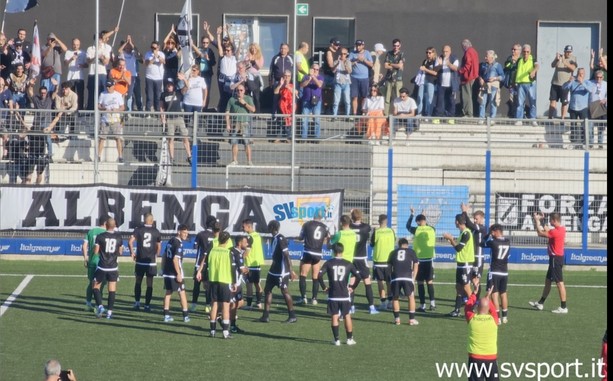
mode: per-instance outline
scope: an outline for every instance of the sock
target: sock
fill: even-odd
[[[145,306],[149,306],[152,298],[153,291],[153,287],[147,287],[146,292]]]
[[[429,297],[431,306],[435,306],[435,295],[434,286],[433,284],[429,284],[427,285],[428,293]]]
[[[211,331],[215,331],[216,329],[216,319],[212,320],[210,320],[210,329]]]
[[[365,285],[366,295],[367,300],[369,304],[369,305],[373,306],[374,304],[374,299],[372,287],[372,284],[367,284],[369,285]]]
[[[211,294],[210,287],[205,290],[205,301],[207,305],[210,305],[211,303]]]
[[[188,316],[188,310],[182,310],[182,314],[184,318]]]
[[[400,311],[393,311],[393,314],[395,319],[399,319],[400,315]]]
[[[319,290],[319,284],[318,279],[313,279],[312,290],[312,297],[313,299],[317,299],[318,294]],[[353,296],[353,293],[352,294]]]
[[[381,304],[384,305],[386,304],[387,300],[387,298],[380,298]]]
[[[541,297],[541,298],[538,303],[540,304],[544,304],[546,299],[546,297]]]
[[[462,306],[463,302],[463,297],[459,295],[456,296],[455,306],[455,310],[458,311],[459,311],[461,306]]]
[[[409,319],[411,320],[415,319],[415,311],[409,311]]]
[[[418,287],[418,292],[419,300],[421,305],[425,305],[425,287],[423,284],[419,284]]]
[[[108,310],[112,310],[114,305],[116,294],[116,292],[114,291],[108,293]]]
[[[100,306],[102,303],[101,291],[98,289],[93,289],[93,293],[95,300],[96,306]]]
[[[233,327],[236,327],[236,319],[231,319],[230,321],[230,325]]]
[[[347,340],[352,339],[353,336],[352,331],[346,331],[347,339],[349,339]]]
[[[168,309],[164,309],[163,313],[165,317],[168,316],[170,316],[169,310]]]
[[[391,303],[393,298],[390,296],[388,296],[387,299],[388,304],[390,304]]]
[[[339,340],[339,326],[332,326],[332,330],[334,338],[335,341]]]
[[[230,323],[230,320],[222,320],[222,329],[224,332],[224,334],[227,334],[228,332],[229,327]]]
[[[561,301],[561,308],[567,308],[567,306],[566,301]]]
[[[508,310],[502,310],[502,315],[503,317],[507,317],[508,315]]]
[[[140,302],[141,296],[141,284],[136,283],[134,287],[134,294],[135,302]]]
[[[355,292],[353,292],[350,294],[350,298],[351,306],[354,306]]]
[[[194,280],[194,282],[192,294],[192,304],[196,304],[198,300],[200,293],[200,288],[201,282],[199,282],[196,280]]]
[[[269,311],[265,310],[263,312],[262,318],[269,318]]]
[[[290,320],[291,319],[292,319],[296,318],[295,311],[293,310],[289,310],[288,312]]]
[[[86,301],[91,303],[93,295],[93,290],[91,284],[91,282],[89,282],[87,287],[86,288]]]
[[[247,306],[251,307],[253,301],[253,297],[251,296],[247,296],[246,298],[246,302]]]
[[[259,304],[261,303],[262,297],[262,292],[260,291],[261,292],[256,292],[256,303]]]
[[[300,275],[299,280],[299,288],[301,297],[303,300],[306,296],[306,276],[304,276]]]

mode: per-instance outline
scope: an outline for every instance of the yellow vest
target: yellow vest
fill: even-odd
[[[529,55],[528,59],[524,62],[523,58],[518,59],[517,64],[516,80],[514,81],[518,84],[528,84],[533,82],[529,75],[534,68],[534,61],[532,55]]]
[[[304,55],[298,50],[295,53],[295,62],[298,62],[300,59],[300,65],[296,69],[297,80],[297,84],[299,84],[302,80],[305,74],[301,73],[301,70],[307,73],[309,72],[309,66],[308,61]]]
[[[472,319],[468,323],[468,328],[469,332],[468,337],[468,344],[467,349],[469,354],[478,355],[497,355],[497,335],[498,325],[492,315],[488,314],[475,314]]]
[[[217,282],[227,284],[232,284],[232,279],[231,254],[229,248],[217,246],[212,249],[207,258],[209,275],[209,280],[212,282]]]
[[[357,237],[356,233],[352,230],[341,230],[336,233],[332,243],[340,243],[343,245],[344,249],[342,256],[342,258],[350,262],[353,262],[354,252],[355,252],[355,248],[357,241]]]
[[[252,239],[251,249],[248,256],[246,258],[246,263],[247,267],[257,267],[261,266],[264,262],[264,256],[262,242],[260,234],[254,231],[249,234]]]
[[[390,254],[395,248],[395,235],[393,230],[388,227],[380,228],[375,230],[374,234],[373,261],[376,262],[387,262]]]
[[[456,254],[456,263],[468,263],[472,264],[475,260],[474,249],[474,241],[471,230],[467,228],[461,233],[465,233],[469,234],[470,238],[461,251]],[[458,243],[461,238],[462,234],[458,238]]]
[[[413,241],[413,248],[417,255],[418,259],[433,259],[435,254],[435,246],[436,242],[435,231],[431,226],[425,225],[423,226],[418,226],[416,229]]]

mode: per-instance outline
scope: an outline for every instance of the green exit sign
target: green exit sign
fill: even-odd
[[[298,3],[296,7],[296,15],[299,16],[308,16],[309,14],[309,4],[307,3]]]

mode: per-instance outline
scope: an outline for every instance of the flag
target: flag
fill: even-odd
[[[30,74],[31,78],[35,78],[40,74],[41,58],[41,47],[38,28],[36,21],[33,30],[33,38],[31,58],[30,69]]]
[[[38,0],[6,0],[5,13],[15,13],[24,12],[38,5]]]
[[[190,39],[191,41],[192,21],[192,15],[191,0],[185,0],[185,1],[176,29],[179,45],[181,47],[182,57],[182,61],[180,69],[181,72],[186,72],[192,64],[191,48]]]

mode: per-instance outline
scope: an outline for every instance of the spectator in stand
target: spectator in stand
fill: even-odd
[[[348,49],[343,47],[341,51],[337,65],[334,69],[335,76],[334,89],[334,94],[333,115],[338,115],[338,109],[342,98],[346,116],[350,115],[350,89],[351,81],[352,65],[348,58]]]
[[[99,35],[98,41],[97,58],[96,55],[96,49],[95,45],[88,47],[86,54],[88,65],[89,63],[88,84],[87,82],[88,93],[87,110],[94,110],[95,106],[95,80],[96,72],[98,75],[98,94],[102,93],[107,79],[107,71],[106,66],[110,61],[112,53],[112,49],[107,43],[109,37],[112,32],[102,31]]]
[[[452,117],[456,115],[456,100],[460,82],[458,72],[459,62],[453,54],[449,45],[445,45],[442,49],[442,54],[438,57],[435,69],[438,73],[437,84],[437,96],[436,115],[440,117]],[[456,124],[453,118],[446,121],[450,124]],[[434,119],[433,124],[440,124],[440,119]]]
[[[12,94],[4,78],[0,77],[0,131],[2,142],[3,149],[0,154],[0,158],[3,160],[7,158],[8,153],[7,151],[8,133],[11,129],[10,125],[14,107],[14,103],[12,99]]]
[[[539,126],[536,120],[536,77],[539,67],[539,63],[531,54],[531,47],[528,43],[522,46],[522,55],[517,62],[517,69],[515,81],[517,90],[517,95],[518,99],[516,111],[516,118],[518,121],[514,124],[517,126],[522,126],[522,121],[521,120],[524,116],[524,111],[526,100],[528,101],[529,109],[529,113],[528,118],[533,119],[532,124],[534,126]]]
[[[510,56],[506,59],[504,66],[504,77],[503,86],[508,89],[509,93],[509,99],[507,102],[508,110],[507,117],[511,118],[515,117],[517,106],[517,92],[515,83],[515,79],[517,70],[518,61],[520,57],[522,48],[521,44],[515,43],[512,48],[512,52]]]
[[[283,122],[282,137],[285,139],[291,139],[292,135],[292,118],[290,114],[296,111],[298,92],[295,88],[292,82],[292,71],[286,70],[283,76],[279,81],[277,85],[274,89],[274,93],[278,100],[278,108],[281,113],[286,115]]]
[[[303,77],[300,86],[302,89],[302,115],[316,115],[313,119],[314,129],[314,134],[310,134],[310,123],[311,119],[307,118],[303,118],[302,123],[302,139],[307,139],[310,135],[318,139],[321,137],[321,124],[319,116],[321,114],[322,98],[322,88],[324,84],[324,78],[322,74],[320,74],[320,65],[314,62],[309,70],[309,74]]]
[[[125,59],[119,58],[115,61],[114,68],[110,71],[109,76],[115,83],[115,90],[121,94],[124,100],[124,104],[127,104],[127,96],[129,88],[132,82],[131,72],[127,69]]]
[[[384,74],[383,74],[386,49],[382,43],[376,43],[372,52],[371,51],[373,64],[372,69],[372,77],[369,83],[377,85],[378,89],[383,84]]]
[[[370,85],[370,96],[363,100],[362,109],[362,114],[370,117],[366,119],[367,132],[366,130],[366,137],[369,141],[369,144],[375,144],[379,145],[383,130],[387,129],[387,122],[384,113],[385,103],[378,86],[375,84]]]
[[[41,49],[41,64],[40,68],[41,80],[40,85],[48,88],[52,93],[55,89],[55,85],[51,82],[51,78],[55,79],[56,83],[61,83],[62,67],[64,53],[68,50],[66,45],[53,33],[49,33],[45,47]]]
[[[322,94],[323,100],[322,102],[325,107],[324,113],[332,113],[332,108],[334,96],[334,80],[335,78],[334,69],[337,65],[340,54],[341,41],[336,37],[334,37],[330,40],[330,44],[326,50],[322,68],[324,77],[324,86]]]
[[[309,44],[306,42],[300,42],[298,50],[294,53],[296,64],[296,83],[300,84],[305,76],[309,74],[309,64],[306,55],[309,51]],[[302,87],[299,87],[298,92],[299,90],[299,97],[302,98]]]
[[[500,84],[504,79],[504,71],[501,64],[496,61],[497,56],[494,50],[488,50],[485,57],[485,61],[480,64],[479,75],[478,79],[480,88],[478,97],[479,103],[479,118],[485,118],[488,104],[490,108],[489,118],[496,118],[497,110],[500,103]],[[483,123],[482,119],[479,124]]]
[[[70,369],[63,371],[60,362],[53,359],[46,362],[44,370],[45,376],[45,381],[77,381],[74,371]],[[65,372],[65,379],[63,375],[62,377],[62,372]]]
[[[60,112],[54,120],[60,131],[63,129],[64,134],[74,134],[76,112],[78,109],[78,96],[72,89],[71,82],[66,81],[61,83],[59,91],[52,93],[51,96],[55,103],[55,109]],[[69,135],[69,139],[77,138],[73,135]]]
[[[116,141],[116,145],[118,154],[118,162],[123,163],[124,162],[122,154],[123,152],[123,128],[121,121],[120,114],[106,112],[101,114],[101,120],[98,149],[98,162],[101,162],[102,153],[107,135],[112,135],[112,138]],[[119,92],[115,91],[115,84],[112,80],[106,81],[106,90],[99,96],[99,105],[98,107],[100,111],[125,111],[125,106],[123,102],[123,98]]]
[[[200,75],[204,80],[208,90],[204,102],[204,110],[208,108],[213,73],[213,69],[216,64],[216,58],[211,46],[211,40],[208,35],[201,38],[201,47],[199,48],[194,44],[191,45],[194,52],[196,65],[198,65],[200,71]],[[206,25],[208,28],[208,22]]]
[[[171,29],[168,33],[164,39],[164,44],[163,53],[165,58],[163,66],[164,66],[164,72],[163,79],[171,78],[173,81],[177,81],[177,76],[179,69],[180,63],[179,65],[180,50],[177,46],[176,35],[174,24],[172,24]]]
[[[607,56],[604,52],[604,48],[599,48],[598,62],[595,66],[594,63],[595,53],[593,49],[591,51],[590,65],[591,73],[591,79],[594,79],[596,71],[602,70],[604,74],[604,80],[607,81]]]
[[[131,75],[131,79],[126,96],[127,100],[126,106],[129,111],[137,109],[142,110],[141,85],[139,73],[139,64],[143,62],[143,57],[142,55],[135,46],[130,35],[128,35],[125,41],[121,41],[121,45],[119,49],[119,58],[125,60],[126,69]]]
[[[255,112],[255,107],[250,96],[245,95],[245,86],[241,84],[236,88],[236,95],[231,98],[228,102],[226,110],[226,128],[231,137],[230,141],[232,148],[232,162],[228,165],[238,165],[238,144],[243,144],[245,148],[245,152],[249,166],[253,165],[252,158],[252,153],[251,146],[253,142],[250,138],[251,132],[250,118],[247,114]]]
[[[280,88],[279,84],[282,79],[284,79],[284,83],[287,83],[284,78],[284,73],[287,71],[292,72],[294,63],[293,57],[289,53],[289,45],[286,43],[282,43],[279,49],[279,53],[272,58],[269,73],[269,85],[274,89]],[[279,109],[280,101],[279,99],[280,95],[278,91],[273,91],[272,114],[273,120],[276,119],[276,114]]]
[[[13,44],[19,42],[23,45],[23,50],[31,56],[32,52],[32,45],[31,41],[27,40],[27,33],[26,29],[22,28],[19,28],[17,32],[17,36],[18,37],[14,38]]]
[[[10,73],[11,67],[11,54],[12,50],[5,34],[0,31],[0,77],[6,79]]]
[[[150,46],[151,50],[147,51],[144,56],[146,88],[146,111],[148,112],[154,110],[159,112],[159,100],[163,89],[165,54],[159,50],[159,45],[158,41],[153,41]]]
[[[26,92],[28,83],[28,77],[25,71],[24,65],[20,63],[16,64],[14,72],[9,75],[7,82],[12,94],[14,104],[19,108],[26,108],[27,106]]]
[[[244,60],[237,63],[237,71],[235,75],[231,80],[230,85],[230,89],[233,95],[235,91],[239,84],[245,85],[246,91],[246,95],[251,96],[254,100],[254,105],[255,107],[254,91],[257,87],[259,89],[257,79],[251,72],[247,70],[247,64]]]
[[[29,151],[29,142],[27,136],[27,129],[23,128],[18,133],[14,133],[10,135],[6,144],[6,148],[8,152],[7,157],[9,161],[8,171],[9,177],[9,184],[16,184],[19,177],[22,184],[26,184],[31,183],[31,174],[33,170],[33,167],[30,162]]]
[[[220,90],[220,97],[217,109],[218,111],[225,110],[228,102],[232,96],[232,90],[230,86],[232,78],[236,75],[237,69],[237,60],[234,54],[234,50],[232,44],[228,42],[222,42],[221,49],[224,55],[220,58],[218,70],[218,79]]]
[[[191,66],[189,77],[182,73],[178,73],[179,79],[183,84],[183,86],[181,90],[184,95],[183,104],[183,110],[188,113],[198,112],[202,112],[207,94],[208,90],[204,79],[200,75],[200,66],[195,64]]]
[[[47,148],[47,154],[50,161],[52,162],[52,150],[51,133],[53,128],[49,129],[52,121],[52,111],[54,103],[52,97],[47,88],[43,86],[39,87],[38,95],[34,95],[34,89],[36,81],[35,79],[30,79],[27,90],[29,101],[33,108],[40,111],[35,113],[32,123],[32,130],[38,132],[43,132],[48,134],[45,140]],[[43,110],[50,110],[47,112],[41,111]]]
[[[64,56],[64,62],[68,69],[67,78],[73,85],[78,96],[78,109],[82,110],[84,107],[85,76],[86,76],[84,69],[88,68],[86,53],[80,49],[80,40],[77,38],[72,38],[72,45],[71,49],[67,50]]]
[[[592,92],[591,90],[589,99],[590,117],[592,119],[607,120],[607,115],[606,111],[607,103],[607,83],[604,79],[604,72],[598,69],[595,73],[595,79],[591,81],[593,85]],[[602,123],[598,123],[597,126],[598,140],[599,148],[602,149],[604,140],[604,132],[606,128],[606,124]],[[593,128],[590,127],[590,146],[594,143]],[[596,115],[596,110],[597,110],[603,115]],[[595,102],[598,107],[594,108],[593,109]]]
[[[259,71],[263,68],[264,62],[264,58],[262,54],[260,45],[257,43],[251,43],[249,46],[246,57],[245,56],[246,67],[249,73],[254,76],[255,79],[253,88],[251,90],[254,103],[256,109],[256,113],[260,113],[261,109],[260,102],[260,96],[263,89],[263,79]]]
[[[462,112],[464,117],[474,117],[473,100],[473,88],[475,84],[475,80],[479,77],[479,60],[477,51],[472,47],[472,43],[468,39],[464,39],[461,44],[464,51],[464,53],[458,73],[460,75],[461,83],[461,92]]]
[[[570,119],[577,120],[575,119],[584,120],[589,118],[589,99],[591,92],[595,91],[595,84],[586,79],[585,68],[579,68],[577,71],[577,77],[575,78],[571,77],[564,85],[564,89],[570,93],[569,109]],[[574,147],[580,149],[585,142],[585,129],[583,123],[579,122],[573,124],[571,127],[570,142],[574,143]]]
[[[394,50],[387,52],[384,63],[384,67],[387,71],[385,77],[385,84],[386,88],[385,97],[385,113],[388,115],[391,103],[395,98],[399,97],[401,88],[403,88],[403,71],[405,58],[404,57],[404,53],[400,50],[401,46],[401,41],[395,38],[392,42]]]
[[[406,132],[407,140],[406,144],[408,145],[408,140],[410,135],[417,126],[415,121],[417,120],[411,119],[416,116],[417,106],[415,101],[409,95],[409,90],[404,87],[400,89],[400,95],[393,102],[393,116],[396,117],[396,123],[394,126],[394,132],[397,132],[400,128],[400,126],[404,126]]]
[[[21,42],[15,42],[13,48],[10,52],[10,72],[14,71],[18,64],[22,64],[24,67],[26,75],[31,63],[31,55],[24,50]]]
[[[566,45],[564,49],[564,53],[556,53],[556,56],[550,65],[554,70],[553,76],[551,82],[550,94],[549,98],[550,102],[549,106],[548,115],[549,119],[553,119],[557,111],[557,101],[561,101],[561,119],[565,119],[568,107],[568,92],[563,86],[570,79],[577,67],[577,62],[576,57],[572,54],[573,50],[572,45]]]
[[[188,136],[188,130],[185,124],[184,118],[180,115],[174,114],[182,111],[182,107],[184,96],[182,91],[176,90],[174,82],[170,77],[165,82],[165,91],[161,94],[160,101],[160,108],[161,112],[160,116],[164,131],[169,137],[169,153],[171,164],[174,162],[174,137],[177,131],[182,136],[183,144],[187,154],[187,161],[191,166],[191,148]],[[166,116],[165,112],[174,113]],[[182,72],[180,75],[183,76]]]
[[[369,72],[373,65],[371,53],[365,49],[365,44],[364,40],[356,40],[355,44],[355,48],[349,55],[349,60],[352,65],[350,90],[352,101],[352,111],[353,115],[361,114],[361,107],[363,100],[369,96]]]
[[[423,84],[419,85],[417,105],[418,107],[417,114],[424,116],[432,116],[434,107],[434,97],[436,88],[437,72],[435,69],[437,61],[437,53],[435,47],[428,47],[426,50],[426,57],[423,61],[419,69],[423,74]]]

